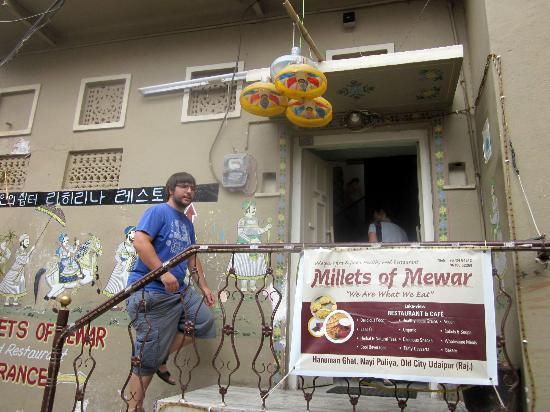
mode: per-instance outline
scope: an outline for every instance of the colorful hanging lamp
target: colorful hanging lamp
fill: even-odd
[[[296,100],[290,100],[286,111],[286,115],[289,121],[298,126],[307,128],[322,127],[328,124],[332,119],[332,106],[327,100],[322,97],[317,97],[312,99]]]
[[[266,82],[255,82],[246,87],[241,93],[239,100],[242,108],[248,112],[256,115],[269,117],[281,114],[285,111],[288,100],[286,96],[279,92],[272,83]]]
[[[327,79],[323,72],[316,68],[308,64],[290,64],[278,72],[273,79],[276,89],[290,98],[299,99],[309,99],[321,96],[327,90]]]

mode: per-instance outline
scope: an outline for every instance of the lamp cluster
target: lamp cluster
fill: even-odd
[[[271,67],[271,78],[273,82],[256,82],[243,89],[240,98],[241,107],[252,114],[270,117],[285,113],[289,121],[301,127],[323,127],[332,121],[332,105],[321,96],[327,89],[327,79],[323,72],[316,68],[314,63],[308,59],[299,55],[299,48],[294,47],[291,55],[282,56],[274,61]]]

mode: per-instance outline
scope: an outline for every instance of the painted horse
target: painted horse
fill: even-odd
[[[75,265],[61,265],[56,261],[49,264],[46,268],[42,268],[37,271],[34,284],[35,302],[36,302],[38,292],[41,279],[44,277],[50,289],[44,298],[45,300],[54,299],[67,289],[71,289],[90,284],[93,286],[98,278],[97,258],[102,254],[101,244],[99,238],[92,234],[88,240],[78,247],[74,257]],[[60,274],[60,267],[66,269],[71,272],[63,271]]]

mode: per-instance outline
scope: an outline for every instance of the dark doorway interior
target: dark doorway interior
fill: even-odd
[[[356,159],[347,163],[362,164],[363,176],[355,177],[345,176],[345,168],[338,166],[333,168],[334,228],[335,242],[366,242],[368,238],[368,227],[372,220],[374,208],[384,208],[392,221],[400,226],[405,230],[410,241],[417,241],[417,229],[420,225],[419,216],[417,165],[417,155],[401,155],[400,156],[374,157],[363,159]]]

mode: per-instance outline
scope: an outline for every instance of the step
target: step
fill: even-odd
[[[259,412],[263,411],[257,388],[235,387],[230,387],[226,397],[226,405],[222,406],[217,384],[189,392],[185,397],[185,401],[181,400],[181,394],[157,401],[153,412]],[[306,404],[302,392],[298,390],[276,390],[269,397],[266,403],[266,411],[281,412],[294,412],[306,410]],[[329,412],[348,412],[353,410],[347,395],[326,393],[325,388],[317,388],[310,404],[310,411]],[[376,412],[399,411],[396,399],[392,397],[361,396],[355,411]],[[449,412],[446,403],[439,399],[430,398],[427,393],[419,393],[417,399],[409,399],[405,412]],[[466,411],[463,402],[457,406],[456,412]]]

